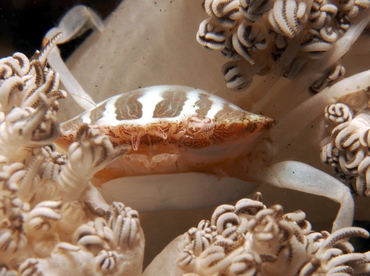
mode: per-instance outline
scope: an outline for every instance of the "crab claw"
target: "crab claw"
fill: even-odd
[[[55,36],[61,34],[61,37],[54,44],[61,44],[67,42],[80,35],[92,28],[102,32],[104,28],[103,22],[95,12],[86,6],[81,5],[77,5],[64,16],[57,27],[50,29],[46,34],[44,38],[43,45],[45,45],[52,41]],[[50,52],[47,57],[48,62],[52,68],[60,74],[61,80],[67,91],[71,94],[74,99],[83,109],[88,110],[96,106],[93,99],[89,95],[82,87],[74,77],[65,64],[56,45],[52,45]]]

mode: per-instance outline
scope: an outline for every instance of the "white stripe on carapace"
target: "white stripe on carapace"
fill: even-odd
[[[188,116],[190,115],[194,115],[197,107],[196,104],[198,100],[199,102],[199,92],[196,90],[192,90],[187,92],[187,99],[184,104],[179,116],[176,118],[173,119],[177,119],[180,117]]]
[[[150,89],[144,92],[142,96],[138,98],[138,100],[142,105],[142,115],[140,119],[132,120],[136,124],[141,125],[145,125],[149,123],[153,122],[153,117],[154,111],[156,107],[156,104],[160,102],[164,99],[162,95],[163,89],[163,88],[155,86]]]
[[[212,100],[212,105],[210,109],[207,113],[206,117],[213,119],[218,112],[224,108],[225,101],[219,98],[213,97]]]
[[[108,100],[105,105],[105,109],[102,114],[102,118],[97,121],[97,122],[102,123],[104,123],[103,122],[113,126],[121,125],[122,121],[116,119],[117,114],[116,110],[116,106],[115,104],[119,96],[115,96],[117,97],[113,97]]]

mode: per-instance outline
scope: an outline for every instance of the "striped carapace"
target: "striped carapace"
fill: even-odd
[[[61,124],[62,135],[56,143],[65,148],[74,141],[77,130],[82,124],[86,124],[109,137],[113,145],[130,144],[132,149],[98,174],[95,178],[102,178],[101,183],[110,179],[128,176],[184,172],[204,172],[213,173],[219,170],[222,163],[226,160],[232,160],[242,155],[250,149],[261,132],[272,124],[272,119],[245,111],[227,101],[198,89],[182,86],[173,85],[169,86],[156,86],[140,89],[112,97],[100,103],[95,108]]]

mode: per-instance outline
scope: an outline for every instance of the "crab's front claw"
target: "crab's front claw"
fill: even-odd
[[[62,36],[58,43],[59,44],[67,42],[72,39],[82,34],[86,31],[92,28],[97,30],[101,32],[104,30],[104,25],[102,21],[98,15],[91,9],[83,5],[78,5],[68,11],[68,12],[62,19],[57,27],[50,29],[47,33],[44,38],[44,43],[47,43],[49,39],[53,37],[57,32],[62,32]]]
[[[63,44],[82,34],[89,29],[96,29],[101,32],[104,28],[103,22],[100,18],[94,11],[87,7],[82,5],[77,5],[64,16],[57,27],[50,29],[45,35],[43,44],[45,45],[51,42],[57,36],[61,33],[61,37],[56,42],[56,44]],[[68,69],[60,55],[59,48],[55,45],[53,45],[47,58],[48,62],[53,69],[60,74],[61,81],[67,90],[81,107],[86,110],[90,109],[96,106],[92,98],[84,90]]]

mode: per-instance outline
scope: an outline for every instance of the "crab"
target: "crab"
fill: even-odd
[[[235,108],[240,114],[236,118],[228,118],[220,124],[230,124],[232,132],[236,130],[236,125],[246,117],[249,125],[250,119],[243,114],[251,114],[213,95],[194,88],[171,86],[150,87],[145,90],[135,90],[109,99],[97,105],[80,86],[75,85],[76,81],[59,57],[57,47],[51,51],[48,59],[51,66],[60,73],[63,84],[74,89],[72,94],[86,111],[75,118],[61,124],[62,136],[60,140],[72,140],[78,127],[86,123],[101,133],[105,131],[113,143],[123,143],[132,145],[131,153],[126,154],[125,158],[134,158],[137,163],[136,152],[146,157],[152,154],[155,148],[162,147],[163,153],[170,154],[172,149],[183,145],[170,139],[166,131],[152,131],[154,125],[159,123],[174,124],[174,128],[180,130],[176,140],[190,139],[190,144],[196,144],[195,136],[189,135],[193,132],[205,141],[205,145],[195,147],[189,160],[192,164],[183,168],[169,166],[169,162],[164,162],[165,166],[157,168],[154,172],[150,170],[150,165],[144,167],[142,172],[121,175],[118,158],[110,167],[115,169],[108,174],[102,172],[97,174],[94,180],[109,201],[118,199],[140,210],[160,210],[172,208],[199,208],[236,199],[251,192],[261,183],[268,183],[276,186],[327,197],[341,204],[338,214],[333,224],[333,229],[338,229],[351,224],[353,219],[354,204],[350,189],[337,179],[330,175],[305,163],[291,160],[276,161],[281,152],[289,150],[289,144],[301,130],[322,113],[326,105],[336,102],[339,97],[367,89],[370,85],[370,73],[367,71],[351,76],[323,89],[320,93],[308,99],[282,116],[274,124],[272,119],[257,115],[251,115],[253,125],[257,126],[253,132],[250,127],[245,127],[245,133],[222,141],[216,147],[212,147],[211,137],[219,120],[215,112],[210,116],[196,114],[196,108],[206,102],[212,105],[216,102],[223,103],[214,108],[221,112],[224,106]],[[165,93],[184,95],[184,99],[190,99],[195,94],[198,98],[193,102],[194,108],[178,115],[183,119],[173,120],[167,116],[159,120],[151,114],[140,118],[142,122],[138,124],[128,117],[117,117],[124,110],[126,105],[120,106],[116,103],[131,94],[142,106],[136,104],[136,108],[144,113],[147,108],[154,109],[156,105],[161,104]],[[62,32],[62,39],[57,43],[64,43],[80,32],[85,25],[80,23],[91,22],[100,30],[102,25],[93,12],[81,6],[77,6],[66,15],[57,28],[50,31],[46,36],[46,42],[57,33]],[[169,100],[164,108],[174,111],[175,106],[183,107],[186,101]],[[216,158],[210,160],[196,161],[202,151]],[[125,140],[118,137],[120,127],[127,130]],[[176,152],[174,163],[183,157],[182,153]],[[222,154],[213,150],[219,147],[223,148]],[[240,141],[241,137],[249,142],[248,146]],[[141,128],[140,134],[131,130]],[[228,146],[234,149],[231,154]],[[81,16],[87,20],[78,20]],[[308,113],[313,115],[307,119]],[[356,87],[350,84],[357,83]]]

